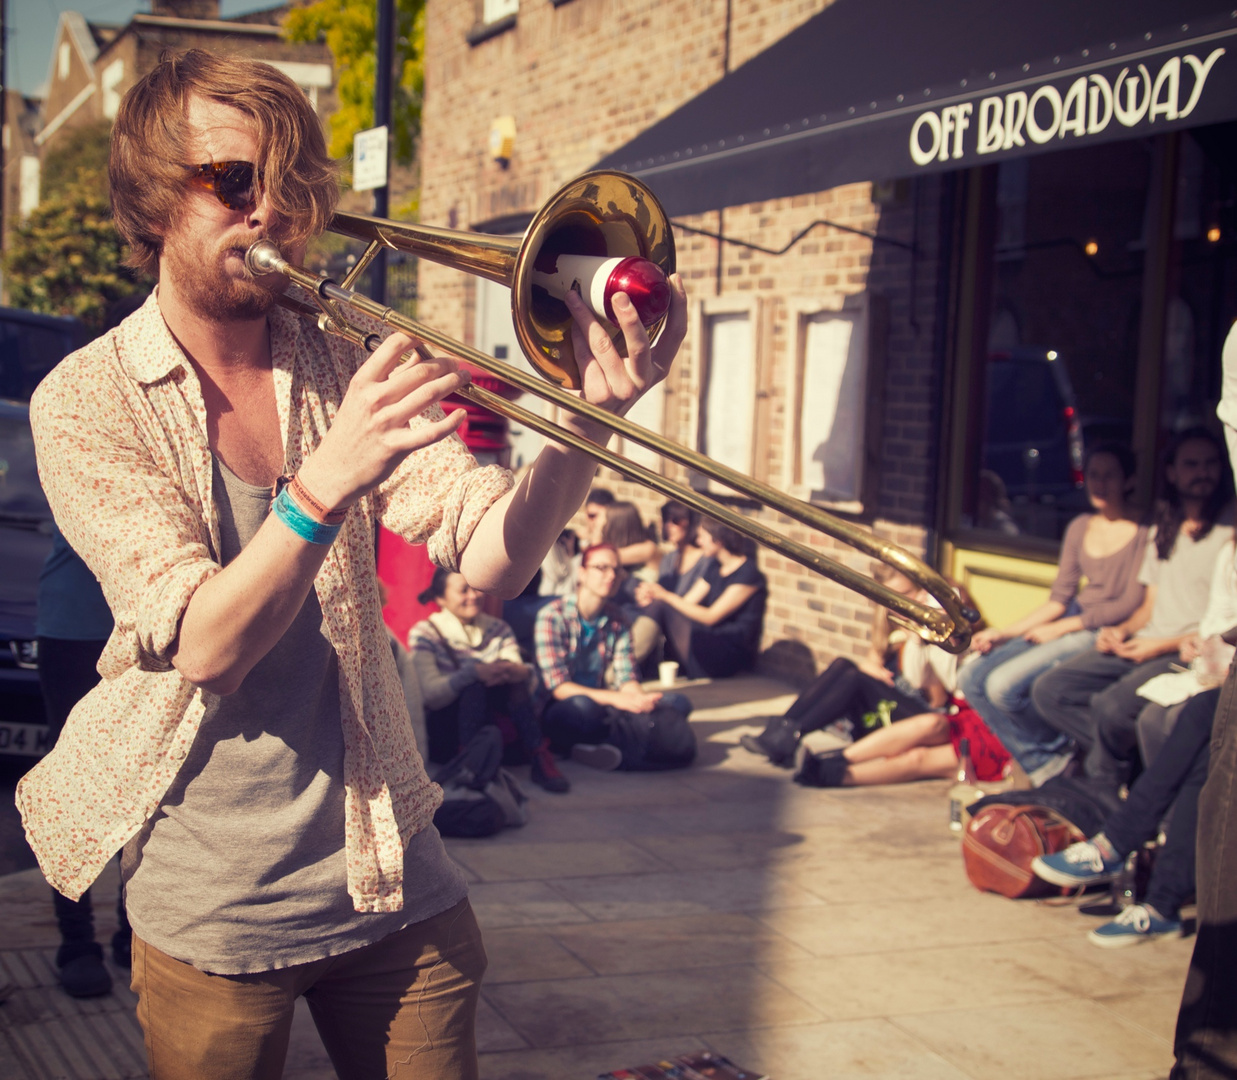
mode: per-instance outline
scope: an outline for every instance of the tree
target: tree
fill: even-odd
[[[99,331],[106,326],[108,309],[113,302],[150,289],[150,283],[139,280],[123,266],[124,246],[111,218],[106,170],[108,128],[107,124],[86,126],[70,134],[56,150],[50,151],[44,164],[44,197],[25,222],[11,231],[6,261],[6,282],[10,304],[43,313],[74,316]]]
[[[284,36],[292,42],[312,42],[324,38],[336,62],[340,107],[330,119],[330,153],[337,159],[351,156],[353,135],[374,125],[376,6],[374,0],[318,0],[306,6],[291,8],[283,22]],[[419,136],[424,82],[424,0],[395,0],[396,31],[391,134],[393,159],[400,165],[412,164]]]

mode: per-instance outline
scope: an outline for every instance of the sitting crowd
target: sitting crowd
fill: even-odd
[[[1086,885],[1109,880],[1124,868],[1126,857],[1171,824],[1146,897],[1090,936],[1099,945],[1121,945],[1180,931],[1180,908],[1193,893],[1193,830],[1220,681],[1233,651],[1222,638],[1237,627],[1237,595],[1230,482],[1222,443],[1205,428],[1179,432],[1167,447],[1153,521],[1143,525],[1130,505],[1135,463],[1128,448],[1100,443],[1088,452],[1082,473],[1090,508],[1065,529],[1056,577],[1046,601],[1008,626],[975,628],[970,652],[959,658],[910,634],[895,634],[883,609],[877,609],[867,655],[835,659],[781,716],[764,718],[762,732],[741,736],[742,748],[786,769],[805,787],[848,787],[953,777],[965,752],[974,780],[1035,789],[1063,773],[1083,778],[1119,807],[1096,836],[1036,862],[1035,871],[1054,884]],[[556,762],[566,758],[604,770],[648,770],[686,767],[697,754],[688,698],[672,688],[644,689],[661,666],[689,679],[723,677],[755,666],[768,591],[749,539],[674,502],[662,507],[660,544],[632,505],[596,488],[586,502],[583,536],[565,535],[524,595],[504,610],[513,625],[481,610],[483,599],[458,575],[438,571],[423,598],[441,609],[414,627],[407,642],[425,702],[429,760],[445,764],[488,726],[502,728],[510,755],[531,765],[531,780],[552,793],[570,790]],[[875,569],[888,588],[926,603],[935,603],[899,572]],[[827,751],[804,736],[824,730],[839,744]]]
[[[667,665],[687,678],[716,677],[752,668],[759,648],[767,589],[748,541],[720,523],[702,520],[679,503],[667,503],[661,511],[663,544],[655,540],[633,504],[618,501],[606,489],[594,488],[586,503],[584,537],[565,534],[522,597],[504,607],[504,618],[484,612],[485,598],[458,573],[437,570],[418,602],[438,608],[411,628],[406,644],[411,670],[424,711],[426,756],[445,775],[459,774],[458,756],[501,735],[506,760],[529,763],[532,782],[555,794],[571,789],[556,762],[565,757],[602,770],[656,770],[683,767],[695,759],[696,741],[687,719],[692,704],[674,690],[644,690],[643,683]]]
[[[1128,503],[1135,463],[1126,447],[1100,444],[1087,455],[1083,477],[1092,510],[1070,522],[1063,539],[1058,573],[1047,600],[1021,619],[1000,628],[976,628],[970,653],[960,660],[913,638],[893,664],[879,618],[868,655],[861,660],[836,659],[781,717],[766,718],[763,732],[740,738],[745,749],[791,769],[797,783],[825,787],[883,784],[956,774],[963,740],[968,742],[974,779],[1036,789],[1063,773],[1076,777],[1100,798],[1117,807],[1097,836],[1034,862],[1035,872],[1057,886],[1084,886],[1113,880],[1124,868],[1128,855],[1163,833],[1165,838],[1143,899],[1088,936],[1098,946],[1119,946],[1181,932],[1180,908],[1194,893],[1194,836],[1199,793],[1206,777],[1212,719],[1233,648],[1224,641],[1237,633],[1237,598],[1231,477],[1226,476],[1224,446],[1210,431],[1197,426],[1176,434],[1166,450],[1159,497],[1150,526],[1138,522]],[[803,736],[826,727],[845,745],[811,752]],[[912,584],[894,575],[890,586],[906,593]]]

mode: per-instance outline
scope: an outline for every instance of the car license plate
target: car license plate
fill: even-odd
[[[0,754],[40,757],[52,748],[51,733],[46,725],[0,721]]]

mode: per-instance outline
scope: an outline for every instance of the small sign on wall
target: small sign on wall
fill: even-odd
[[[386,125],[359,132],[354,136],[353,159],[353,189],[357,191],[368,191],[386,186],[388,177],[388,129]]]

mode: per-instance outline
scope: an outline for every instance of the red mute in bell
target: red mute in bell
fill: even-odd
[[[639,257],[606,257],[563,254],[558,256],[554,274],[535,270],[532,276],[533,283],[544,288],[557,299],[564,299],[568,291],[577,290],[595,313],[615,322],[611,299],[616,293],[625,292],[635,308],[642,325],[651,326],[665,315],[670,306],[671,292],[667,277],[655,263]]]

